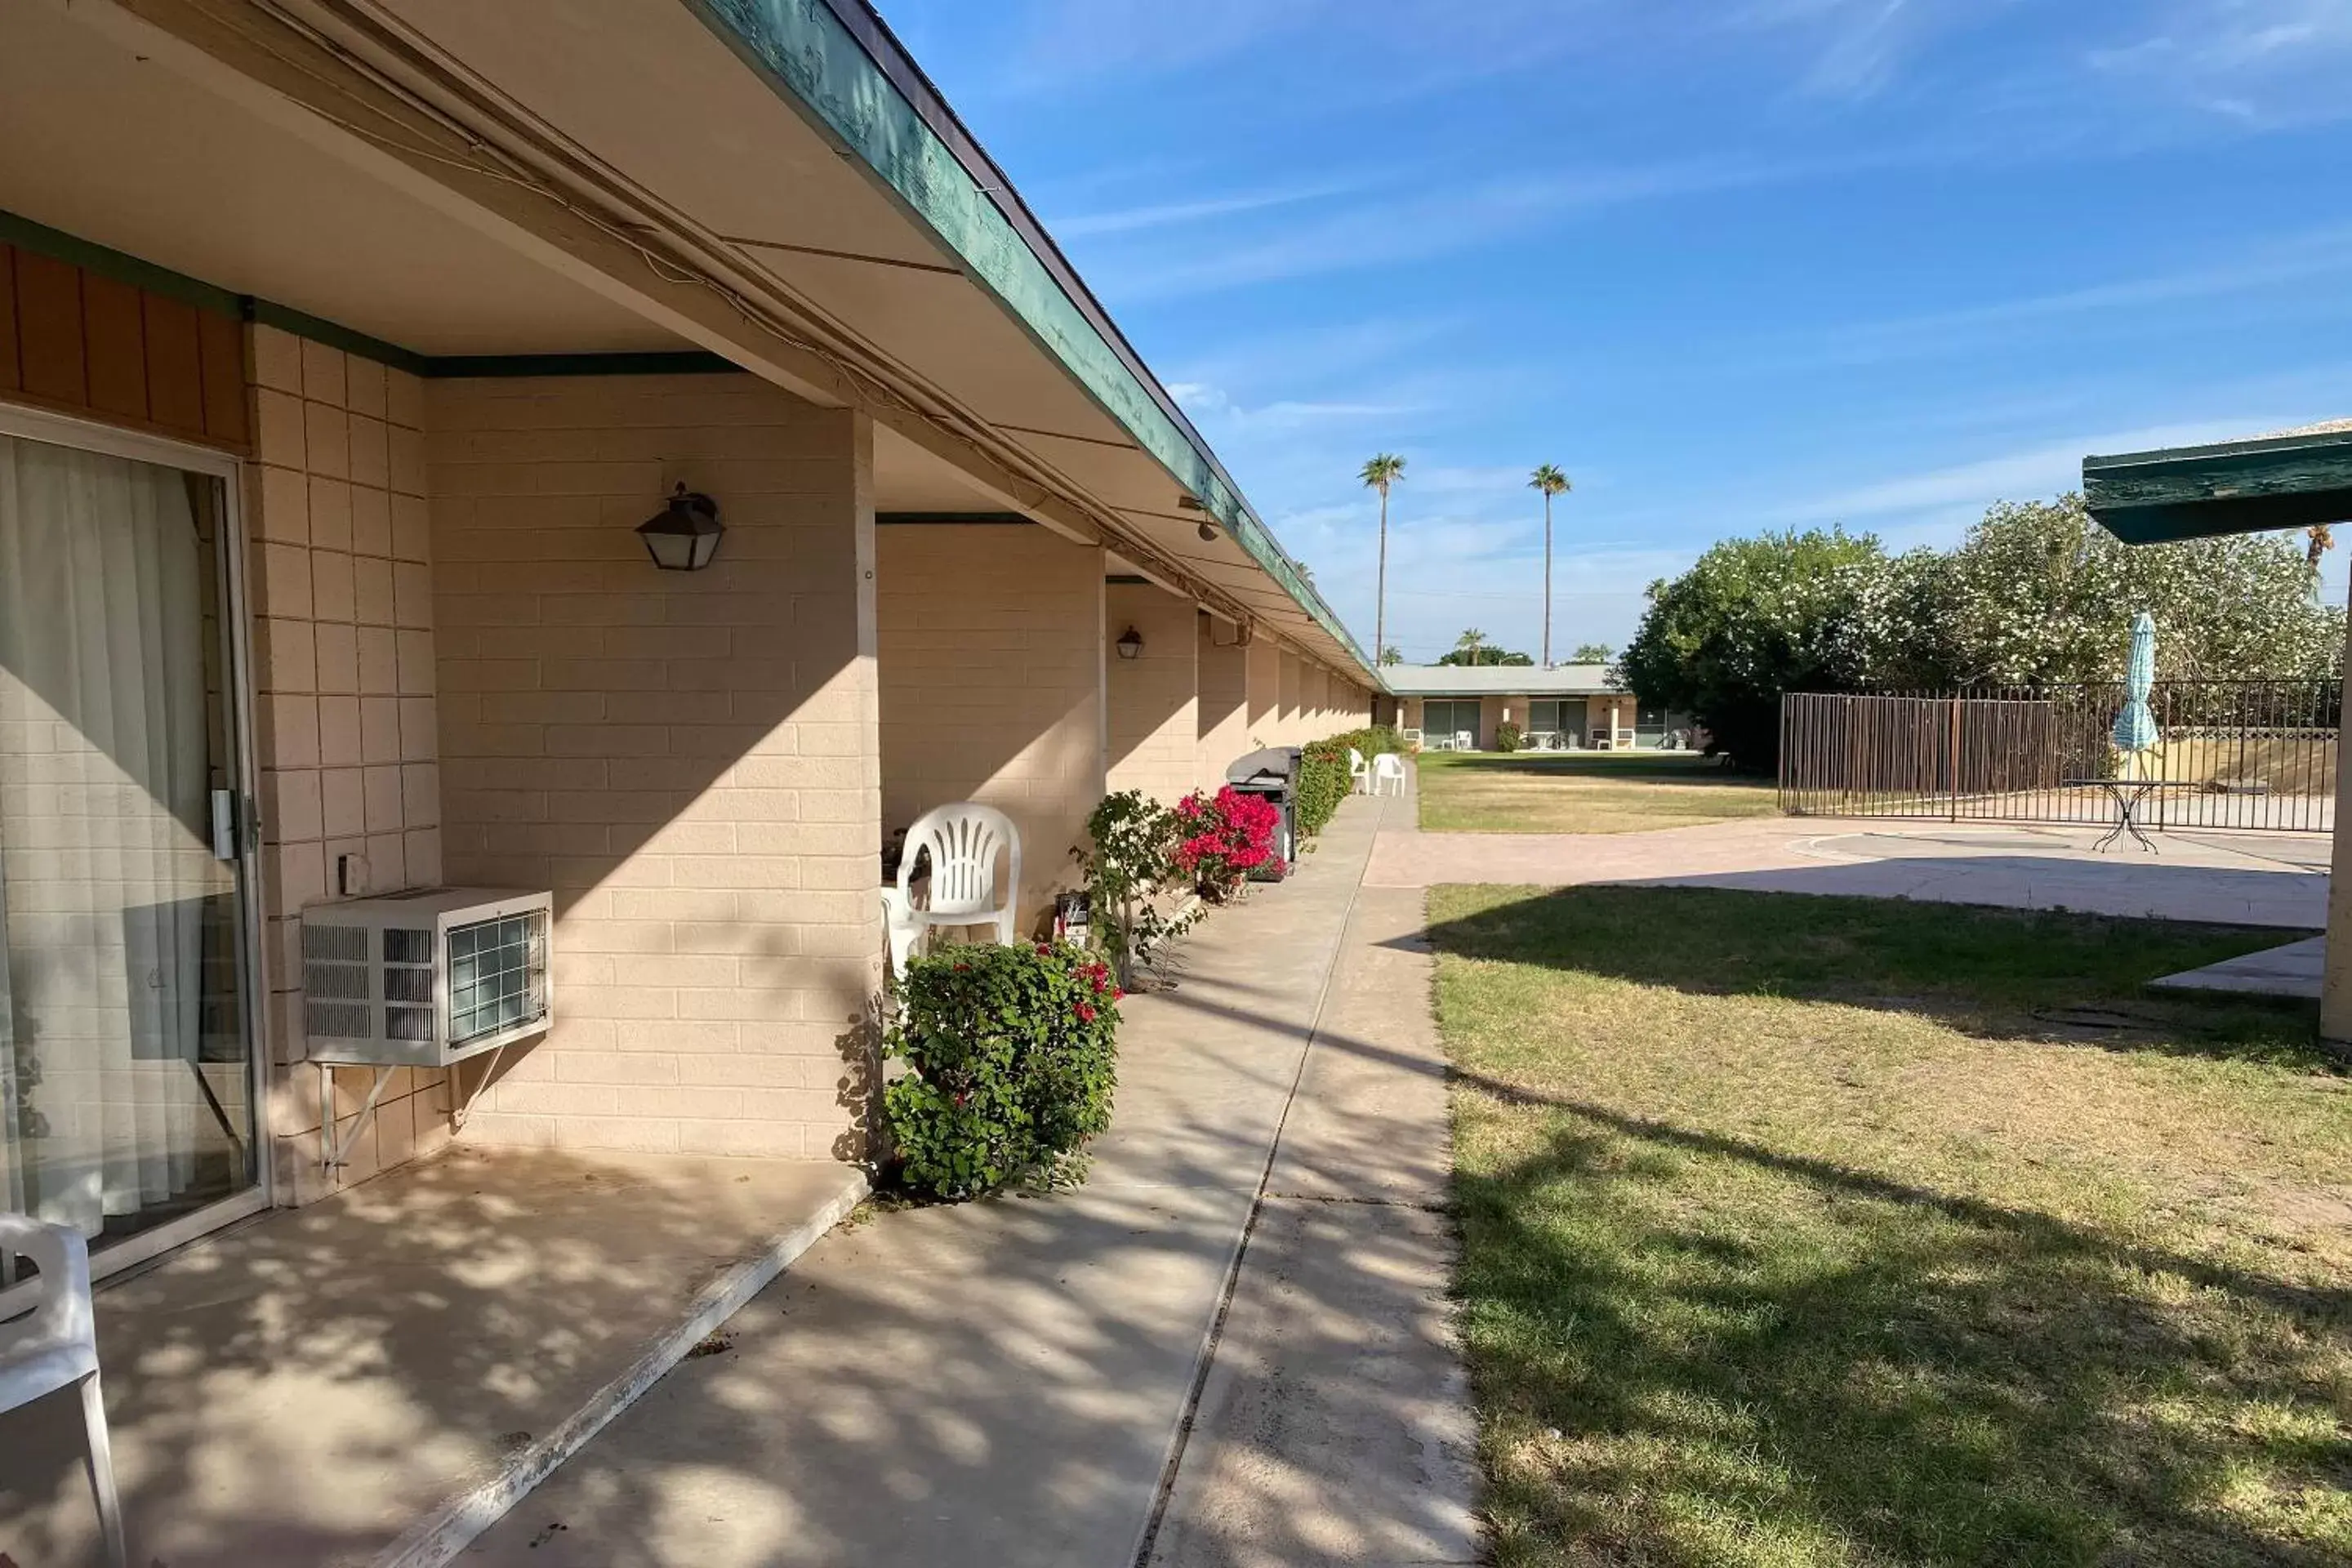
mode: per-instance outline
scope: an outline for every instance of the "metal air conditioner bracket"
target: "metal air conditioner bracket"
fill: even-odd
[[[398,1067],[374,1067],[372,1086],[346,1134],[337,1137],[333,1110],[333,1065],[322,1062],[319,1064],[320,1088],[322,1169],[331,1173],[346,1163],[351,1152],[360,1134],[374,1118],[380,1099]]]

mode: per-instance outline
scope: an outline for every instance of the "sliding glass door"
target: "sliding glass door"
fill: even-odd
[[[261,1199],[250,1005],[241,712],[232,606],[232,465],[145,441],[0,410],[0,1207],[73,1226],[110,1250],[135,1241],[140,1254]]]
[[[1468,744],[1475,746],[1479,731],[1481,704],[1475,700],[1424,700],[1423,727],[1425,743],[1442,740],[1450,741],[1462,734],[1471,737]]]

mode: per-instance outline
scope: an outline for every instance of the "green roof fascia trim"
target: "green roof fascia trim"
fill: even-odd
[[[216,314],[243,319],[250,317],[247,297],[0,209],[0,241]]]
[[[995,192],[1018,203],[1002,184],[985,188],[836,8],[836,0],[686,0],[746,63],[781,87],[824,133],[862,160],[966,268],[1137,441],[1197,498],[1271,577],[1369,671],[1372,663],[1248,505],[1212,454],[1122,354],[1017,226]],[[877,48],[897,47],[878,18],[860,6],[852,12]],[[904,56],[898,62],[919,90],[929,86]]]
[[[2092,518],[2126,543],[2147,544],[2352,521],[2352,431],[2336,431],[2084,458],[2084,495]]]

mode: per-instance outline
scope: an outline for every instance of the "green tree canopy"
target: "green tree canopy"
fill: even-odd
[[[1588,642],[1577,646],[1570,655],[1570,662],[1576,664],[1605,664],[1614,657],[1615,650],[1610,645]]]
[[[1874,584],[1885,577],[1888,560],[1875,538],[1833,528],[1723,541],[1709,548],[1682,577],[1651,584],[1644,617],[1619,668],[1642,702],[1687,711],[1712,732],[1716,746],[1749,766],[1777,755],[1780,695],[1783,690],[1848,689],[1865,673],[1853,632]]]
[[[1489,645],[1484,632],[1472,627],[1462,634],[1454,649],[1441,657],[1436,662],[1442,666],[1460,667],[1532,666],[1535,660],[1527,654],[1504,650]]]
[[[1777,755],[1780,698],[1783,691],[2059,684],[2120,678],[2133,614],[2147,609],[2158,625],[2159,674],[2167,679],[2248,679],[2317,676],[2334,668],[2344,643],[2343,614],[2317,603],[2315,573],[2297,540],[2271,534],[2128,547],[2091,521],[2078,495],[2054,500],[1995,504],[1956,549],[1887,555],[1875,538],[1832,528],[1720,542],[1679,578],[1652,584],[1647,613],[1619,668],[1642,702],[1689,711],[1743,767],[1769,768]]]

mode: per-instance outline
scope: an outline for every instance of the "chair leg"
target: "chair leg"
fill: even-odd
[[[86,1429],[89,1473],[111,1568],[127,1568],[128,1558],[121,1505],[111,1462],[110,1447],[99,1373],[93,1371],[80,1384]]]

